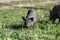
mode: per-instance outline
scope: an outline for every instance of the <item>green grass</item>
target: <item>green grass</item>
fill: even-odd
[[[57,24],[52,24],[49,20],[48,23],[45,23],[45,20],[46,22],[49,18],[49,11],[47,10],[41,9],[43,10],[39,9],[37,10],[38,12],[38,17],[39,21],[42,21],[44,23],[38,23],[40,22],[36,23],[36,24],[34,29],[30,28],[32,29],[27,29],[21,28],[23,29],[19,28],[23,26],[23,23],[22,16],[26,16],[27,12],[29,9],[25,8],[16,8],[16,9],[2,10],[0,12],[0,40],[59,40],[60,38],[60,24],[55,23]],[[45,6],[45,8],[46,8],[46,7]]]
[[[10,1],[12,2],[8,2],[0,3],[0,6],[10,6],[15,5],[21,3],[20,1]]]

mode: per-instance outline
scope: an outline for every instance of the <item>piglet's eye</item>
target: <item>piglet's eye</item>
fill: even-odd
[[[33,21],[34,18],[33,17],[28,19],[32,20],[30,21]]]

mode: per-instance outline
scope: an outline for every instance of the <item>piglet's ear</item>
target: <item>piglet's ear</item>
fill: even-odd
[[[25,22],[26,18],[22,16],[22,18]]]
[[[35,19],[33,17],[29,19],[32,21]]]

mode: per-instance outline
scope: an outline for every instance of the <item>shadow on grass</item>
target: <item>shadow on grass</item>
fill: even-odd
[[[22,29],[24,27],[22,25],[18,25],[14,24],[16,25],[10,25],[10,28],[15,29]]]
[[[43,21],[39,21],[37,22],[41,24],[46,23],[47,24],[49,20],[45,21],[47,20],[41,20]]]
[[[13,24],[9,25],[6,25],[2,27],[4,28],[15,29],[16,29],[16,30],[25,28],[23,25],[23,24],[18,25],[16,24],[13,25]]]
[[[28,28],[23,25],[11,25],[10,28],[15,29],[25,29]]]

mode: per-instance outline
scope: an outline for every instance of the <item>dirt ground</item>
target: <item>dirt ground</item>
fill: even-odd
[[[10,6],[2,6],[1,5],[0,10],[9,9],[14,9],[16,7],[29,7],[36,6],[38,4],[39,5],[43,5],[41,6],[51,3],[55,3],[56,4],[60,3],[60,1],[56,0],[58,1],[53,1],[55,2],[51,1],[41,2],[36,3],[32,3],[32,6],[31,3],[21,4],[23,3],[19,4]],[[12,0],[4,0],[0,0],[0,2],[11,2]],[[12,1],[17,1],[19,0],[14,0]]]
[[[19,0],[0,0],[0,3],[5,2],[17,1]]]

